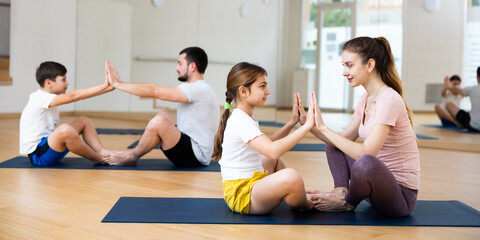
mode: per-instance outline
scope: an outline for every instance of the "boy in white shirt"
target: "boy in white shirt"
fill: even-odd
[[[455,120],[464,128],[468,129],[468,131],[475,132],[480,132],[480,66],[477,69],[477,85],[461,88],[457,91],[461,94],[466,97],[470,97],[471,102],[472,106],[470,112],[465,111],[456,105],[452,102],[448,102],[446,105],[448,112],[453,116],[455,116]],[[451,91],[454,93],[455,95],[455,91]]]
[[[442,98],[441,100],[441,104],[435,104],[435,111],[440,119],[443,127],[462,127],[461,124],[456,121],[455,116],[453,116],[447,111],[446,105],[449,101],[459,106],[464,96],[461,92],[461,79],[458,75],[454,75],[449,78],[447,75],[444,79],[444,87],[441,93]],[[457,93],[453,93],[450,89],[455,89]]]
[[[105,65],[106,76],[104,82],[99,85],[87,88],[79,89],[66,93],[67,88],[69,84],[66,78],[67,69],[62,64],[50,61],[41,63],[36,72],[37,81],[41,88],[30,94],[29,100],[22,113],[20,120],[20,154],[27,154],[33,165],[48,166],[58,164],[69,151],[91,160],[96,164],[104,164],[106,158],[110,156],[110,151],[106,150],[101,143],[96,132],[94,125],[88,118],[83,116],[76,119],[70,124],[62,124],[57,127],[59,120],[59,113],[57,106],[96,96],[113,90],[108,81],[107,76],[107,61]]]

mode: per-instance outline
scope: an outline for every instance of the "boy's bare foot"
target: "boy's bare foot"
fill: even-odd
[[[110,156],[106,161],[108,164],[113,165],[135,165],[136,163],[136,159],[132,153],[128,151],[112,151],[112,153]]]
[[[105,157],[103,158],[107,158],[115,152],[116,151],[110,150],[103,148],[99,153],[103,156]]]
[[[109,156],[101,155],[103,156],[101,160],[93,160],[94,165],[109,165],[106,161],[106,160],[108,157]]]

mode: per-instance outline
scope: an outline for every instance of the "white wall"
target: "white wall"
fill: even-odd
[[[190,0],[165,1],[164,5],[158,8],[154,7],[150,1],[140,1],[104,0],[100,1],[86,0],[79,0],[79,28],[77,63],[79,67],[77,76],[78,80],[77,88],[86,81],[91,85],[104,75],[99,70],[107,56],[117,68],[123,80],[139,83],[144,82],[170,86],[180,85],[175,68],[179,52],[187,46],[200,46],[208,53],[209,63],[204,77],[213,87],[220,105],[224,105],[226,77],[233,64],[243,61],[256,63],[268,70],[269,87],[272,92],[266,104],[275,104],[276,86],[278,71],[278,49],[281,42],[279,16],[282,14],[279,9],[283,1],[275,1],[265,4],[261,1],[251,0],[244,1]],[[112,18],[112,8],[105,9],[103,2],[117,2],[131,5],[131,56],[125,50],[128,46],[105,50],[104,47],[123,39],[107,37],[110,33],[106,34],[101,32],[107,25],[119,20],[118,26],[128,25],[127,15],[124,20],[118,17]],[[155,111],[152,100],[131,96],[113,97],[108,93],[92,107],[87,104],[77,104],[76,110],[121,111]],[[239,10],[242,3],[249,5],[250,13],[246,19],[240,16]],[[157,101],[157,106],[176,108],[176,103]],[[115,61],[109,54],[115,54],[115,51],[125,52],[123,60],[117,56]],[[147,57],[162,60],[156,61],[142,61],[137,58]],[[110,107],[104,102],[112,102],[123,107]],[[104,37],[95,39],[90,36],[94,33]],[[108,17],[102,16],[101,12],[107,12]],[[124,60],[128,60],[131,65],[127,64]]]
[[[130,82],[131,56],[131,22],[132,8],[130,3],[121,1],[107,0],[83,0],[78,1],[77,48],[76,56],[77,62],[77,81],[76,88],[86,88],[104,83],[105,71],[103,66],[107,57],[112,64],[121,71],[123,81]],[[121,91],[115,91],[95,97],[83,100],[75,103],[75,111],[119,111],[124,112],[130,110],[130,100],[133,96]]]
[[[48,60],[60,62],[68,68],[67,78],[70,83],[70,89],[74,88],[75,84],[75,52],[76,20],[76,0],[24,0],[20,1],[12,1],[11,6],[10,70],[10,74],[13,79],[13,86],[0,86],[0,113],[20,113],[28,100],[28,94],[39,88],[35,78],[36,67],[42,62]],[[69,104],[61,108],[62,111],[73,111],[73,105]]]
[[[442,83],[445,75],[461,74],[463,70],[462,66],[463,56],[463,33],[465,17],[465,1],[451,0],[444,0],[440,1],[440,6],[438,10],[434,12],[429,12],[424,9],[424,1],[412,0],[404,0],[404,20],[403,59],[402,78],[404,85],[405,97],[410,107],[414,110],[433,110],[433,105],[425,103],[426,83]]]

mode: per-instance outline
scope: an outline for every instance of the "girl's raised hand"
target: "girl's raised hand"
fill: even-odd
[[[315,92],[313,92],[312,95],[312,100],[313,98],[315,112],[314,116],[315,120],[315,127],[320,130],[321,130],[326,127],[323,121],[322,117],[321,112],[318,106],[317,101],[315,94]]]
[[[292,109],[292,115],[290,120],[293,124],[294,125],[299,122],[300,114],[299,116],[298,104],[297,93],[294,93],[294,103]]]
[[[306,115],[307,115],[304,108],[303,107],[303,103],[302,105],[301,99],[298,92],[296,94],[296,98],[298,103],[298,107],[299,119],[300,125],[306,124],[305,123],[306,119]]]
[[[301,100],[298,92],[296,93],[294,93],[294,103],[292,109],[292,113],[291,120],[290,120],[294,125],[299,122],[302,126],[305,123],[306,115],[305,111],[301,102]]]

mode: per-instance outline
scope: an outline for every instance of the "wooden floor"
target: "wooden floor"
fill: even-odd
[[[148,197],[177,197],[222,198],[221,173],[203,172],[179,172],[157,171],[77,170],[42,169],[0,169],[0,239],[480,239],[480,228],[424,227],[319,226],[261,225],[207,225],[116,223],[100,223],[103,218],[121,196]],[[459,200],[480,211],[480,135],[453,132],[441,129],[432,129],[420,126],[425,123],[439,123],[430,113],[417,116],[416,133],[440,138],[426,144],[419,141],[420,148],[421,170],[421,187],[419,193],[419,200]],[[287,165],[298,170],[303,177],[308,189],[331,190],[333,183],[328,168],[324,152],[289,152],[283,156]],[[0,119],[0,162],[18,156],[18,118]],[[101,135],[101,140],[108,149],[122,150],[140,137],[133,135]],[[98,118],[92,118],[97,127],[110,128],[144,128],[147,122]],[[325,121],[339,128],[348,123],[349,116],[345,114],[325,114]],[[146,158],[164,158],[160,150],[153,150]],[[468,145],[471,149],[459,151],[451,150],[452,146]],[[288,120],[288,112],[277,114],[284,121]],[[62,123],[74,120],[73,116],[62,117]],[[306,137],[303,142],[317,142],[314,138]],[[263,128],[267,133],[272,128]]]

